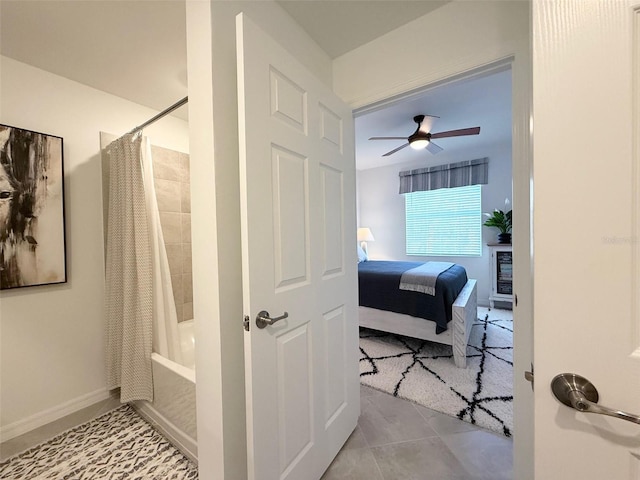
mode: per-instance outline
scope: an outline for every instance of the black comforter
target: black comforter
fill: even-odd
[[[439,275],[436,284],[436,291],[434,296],[417,292],[398,289],[403,272],[423,264],[420,262],[380,261],[366,261],[358,264],[359,276],[359,305],[423,318],[436,322],[436,333],[441,333],[447,329],[447,325],[452,317],[451,306],[466,283],[467,277],[466,270],[462,266],[455,264],[450,268]]]

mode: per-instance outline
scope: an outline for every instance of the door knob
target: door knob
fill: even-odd
[[[551,383],[551,388],[554,395],[560,402],[567,406],[586,413],[594,413],[606,415],[640,424],[640,416],[602,406],[597,404],[599,397],[597,390],[593,384],[585,378],[568,372],[555,376]]]
[[[260,311],[256,317],[256,324],[258,328],[263,329],[268,325],[272,325],[278,321],[288,318],[288,312],[285,311],[283,315],[273,318],[270,317],[269,312],[262,310],[264,311]]]

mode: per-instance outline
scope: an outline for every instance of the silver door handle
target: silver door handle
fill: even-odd
[[[553,393],[558,400],[565,405],[582,412],[602,414],[640,424],[640,416],[602,406],[597,404],[599,397],[597,390],[593,384],[585,378],[575,374],[569,373],[566,373],[555,376],[551,383],[551,388]]]
[[[256,324],[258,328],[262,329],[269,325],[272,325],[278,321],[288,318],[288,312],[285,311],[283,315],[273,318],[272,319],[267,311],[260,311],[256,317]]]

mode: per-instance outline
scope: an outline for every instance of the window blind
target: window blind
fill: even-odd
[[[406,254],[416,256],[480,256],[482,251],[481,185],[476,185],[462,187],[415,192],[405,194],[406,230]]]

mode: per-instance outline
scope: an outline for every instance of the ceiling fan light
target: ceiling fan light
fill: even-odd
[[[418,150],[426,148],[429,143],[429,141],[425,139],[418,139],[411,142],[410,141],[410,145],[413,149]]]

